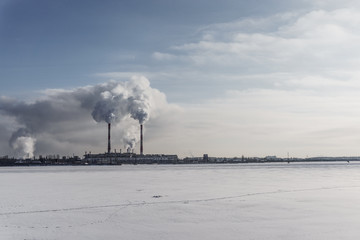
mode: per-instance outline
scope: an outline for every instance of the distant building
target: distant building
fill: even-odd
[[[105,164],[115,165],[126,164],[155,164],[153,163],[160,164],[174,164],[178,163],[178,155],[152,154],[137,154],[130,152],[123,153],[119,153],[113,152],[114,153],[91,154],[85,154],[83,160],[85,164],[96,164],[100,165]]]

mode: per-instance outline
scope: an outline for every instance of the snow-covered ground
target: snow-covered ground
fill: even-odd
[[[0,168],[0,239],[42,240],[47,239],[168,239],[205,240],[232,239],[360,239],[359,221],[360,217],[360,163],[328,163],[294,164],[286,164],[193,165],[80,166],[48,167],[12,167]]]

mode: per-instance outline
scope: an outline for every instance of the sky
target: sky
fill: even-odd
[[[135,0],[130,1],[112,0],[61,0],[57,1],[39,0],[0,0],[0,156],[25,156],[54,154],[67,155],[82,155],[86,152],[105,152],[107,148],[107,121],[109,112],[103,111],[104,116],[98,117],[96,108],[116,110],[117,115],[112,120],[112,147],[118,150],[130,147],[138,153],[139,123],[144,121],[144,153],[156,153],[177,154],[181,157],[202,155],[232,157],[245,155],[249,157],[275,155],[281,157],[346,156],[360,156],[360,95],[360,72],[358,68],[360,61],[360,4],[351,0],[302,0],[297,1],[287,0],[199,0],[195,1]],[[137,119],[138,113],[144,114],[144,120]]]

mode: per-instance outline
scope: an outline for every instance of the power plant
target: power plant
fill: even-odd
[[[171,164],[178,163],[179,160],[177,155],[153,154],[144,154],[144,128],[143,124],[140,124],[140,153],[138,154],[134,153],[131,149],[127,149],[127,151],[121,152],[123,151],[116,152],[116,149],[113,153],[111,150],[111,123],[108,123],[108,139],[107,150],[105,153],[95,154],[89,153],[85,153],[83,161],[88,164],[109,164],[113,165],[126,164],[145,164],[162,163],[166,163]]]
[[[107,153],[110,154],[111,152],[111,123],[108,123],[108,136]],[[140,155],[144,155],[143,152],[143,124],[140,124]]]

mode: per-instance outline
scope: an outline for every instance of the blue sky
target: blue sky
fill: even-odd
[[[111,80],[123,82],[133,78],[150,80],[155,106],[146,128],[148,152],[178,153],[180,156],[209,154],[214,156],[287,156],[360,155],[357,146],[360,144],[360,120],[358,91],[360,90],[360,4],[351,0],[302,0],[302,1],[268,0],[250,1],[48,1],[48,0],[0,0],[0,89],[2,114],[0,119],[1,152],[11,155],[17,152],[9,146],[8,141],[17,130],[25,125],[36,106],[57,105],[67,93],[76,99],[78,92],[86,89],[85,86],[95,86]],[[90,137],[97,138],[99,134],[105,134],[101,125],[94,122],[89,112],[89,119],[75,114],[75,110],[67,112],[70,115],[62,121],[56,121],[58,129],[34,130],[30,133],[36,138],[35,154],[51,153],[51,151],[66,154],[66,150],[80,154],[86,150],[103,151],[102,139],[92,142],[85,141]],[[9,101],[23,101],[24,113],[9,107],[17,105]],[[87,122],[74,133],[68,125],[78,126],[77,121]],[[124,122],[118,125],[136,126],[134,122]],[[64,104],[75,109],[76,104]],[[80,118],[70,118],[71,112]]]
[[[16,94],[46,88],[66,88],[80,86],[87,84],[95,83],[100,80],[95,74],[106,72],[150,72],[163,71],[168,67],[161,63],[157,62],[151,57],[154,52],[168,51],[172,46],[185,44],[197,40],[201,35],[201,29],[211,24],[226,22],[251,16],[265,16],[294,7],[292,1],[268,1],[264,2],[252,1],[158,1],[95,1],[91,0],[81,1],[55,1],[39,0],[23,1],[14,0],[3,2],[1,6],[0,36],[1,56],[0,62],[1,70],[0,77],[6,88],[1,88],[1,94]],[[176,91],[175,87],[185,87],[175,83],[171,86],[172,79],[167,79],[167,84],[157,83],[155,78],[152,84],[162,90]],[[176,100],[183,101],[178,96]]]

